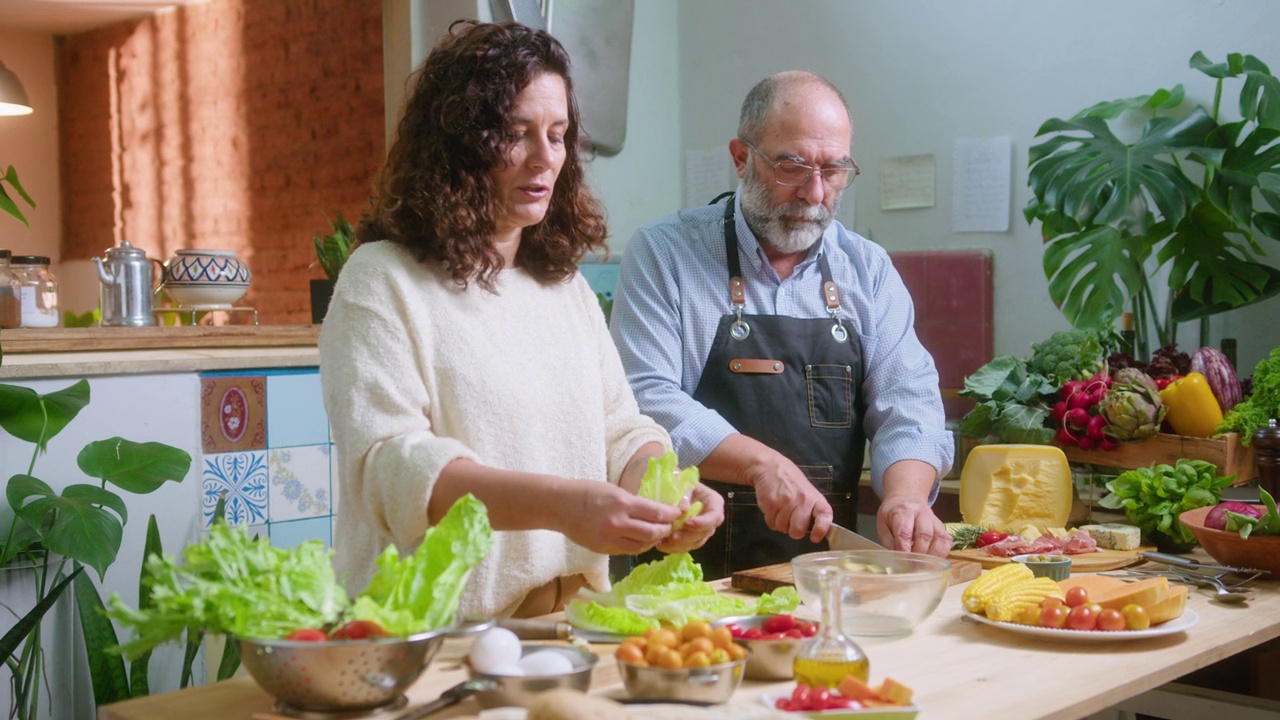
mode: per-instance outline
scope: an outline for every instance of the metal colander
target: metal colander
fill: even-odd
[[[375,710],[397,702],[405,689],[419,677],[437,653],[446,637],[479,632],[491,626],[491,622],[450,627],[406,637],[315,642],[239,638],[242,661],[252,676],[265,691],[292,710],[328,713]]]

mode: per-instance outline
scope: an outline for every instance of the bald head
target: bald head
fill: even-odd
[[[848,106],[842,94],[832,83],[821,76],[807,71],[794,70],[777,73],[762,80],[749,91],[742,106],[737,136],[751,143],[758,143],[771,119],[780,112],[798,110],[797,105],[804,106],[816,98],[838,104],[844,111],[845,117],[849,118]]]

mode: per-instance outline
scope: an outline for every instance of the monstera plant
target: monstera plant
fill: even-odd
[[[1280,239],[1280,91],[1280,81],[1253,55],[1229,54],[1225,63],[1214,63],[1198,51],[1190,58],[1190,67],[1215,80],[1212,108],[1189,107],[1182,84],[1146,95],[1096,104],[1067,119],[1048,119],[1036,134],[1046,139],[1030,148],[1029,184],[1034,196],[1023,211],[1028,222],[1040,221],[1046,246],[1043,261],[1051,297],[1074,327],[1085,329],[1111,328],[1122,312],[1132,311],[1137,321],[1136,356],[1149,358],[1152,337],[1162,346],[1176,341],[1177,323],[1201,320],[1201,345],[1208,344],[1207,317],[1267,300],[1280,292],[1280,270],[1265,261],[1264,243]],[[1132,113],[1150,114],[1136,140],[1126,143],[1111,127],[1132,119]],[[1223,90],[1238,85],[1238,121],[1219,122]],[[1156,293],[1152,283],[1159,269],[1167,269],[1167,293]]]

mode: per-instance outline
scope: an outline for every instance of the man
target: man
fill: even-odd
[[[851,528],[856,518],[856,495],[866,440],[870,437],[872,485],[882,499],[876,520],[879,540],[889,548],[946,555],[951,538],[931,509],[939,478],[949,470],[953,455],[952,436],[945,428],[936,367],[914,333],[912,300],[883,249],[833,221],[842,193],[859,172],[851,156],[851,118],[843,97],[828,81],[811,73],[794,71],[768,77],[751,90],[743,105],[738,134],[728,145],[741,181],[741,192],[724,203],[683,211],[639,229],[625,251],[612,316],[612,333],[642,411],[667,427],[682,465],[698,465],[703,478],[726,497],[725,524],[695,556],[710,579],[741,569],[777,563],[816,549],[834,521]]]

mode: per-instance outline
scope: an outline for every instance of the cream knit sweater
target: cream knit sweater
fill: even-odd
[[[427,529],[427,503],[442,467],[457,458],[471,458],[487,466],[617,483],[623,467],[646,441],[671,446],[666,432],[638,410],[594,294],[580,274],[568,282],[543,286],[522,270],[503,270],[492,293],[472,283],[463,291],[436,265],[418,263],[406,249],[386,241],[360,246],[342,272],[320,336],[320,375],[340,470],[334,549],[337,568],[353,595],[365,586],[374,572],[374,559],[391,542],[404,554],[418,547]],[[510,615],[530,590],[556,577],[583,573],[594,588],[608,588],[607,557],[576,545],[556,531],[495,532],[491,554],[473,571],[459,609],[463,614]]]

